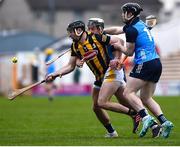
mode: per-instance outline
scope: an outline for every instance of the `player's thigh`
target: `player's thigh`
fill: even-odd
[[[123,93],[125,88],[125,84],[124,86],[120,86],[117,90],[114,95],[115,95],[118,101],[120,102],[124,97]]]
[[[107,101],[112,97],[119,87],[120,85],[121,84],[117,81],[114,81],[110,82],[103,82],[103,83],[100,90],[98,99],[100,100]]]
[[[126,83],[125,94],[126,92],[129,93],[135,92],[135,93],[143,87],[147,82],[143,80],[136,78],[132,77],[128,77],[127,84]]]
[[[147,82],[146,85],[143,86],[140,92],[140,98],[142,99],[146,99],[151,98],[154,94],[156,87],[156,83],[151,82]]]

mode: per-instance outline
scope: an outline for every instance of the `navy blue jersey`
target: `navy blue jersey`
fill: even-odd
[[[154,59],[159,58],[159,57],[156,51],[155,46],[154,40],[152,36],[150,31],[145,24],[145,23],[138,18],[134,18],[136,19],[129,25],[125,25],[123,28],[124,33],[125,31],[126,38],[126,42],[135,43],[135,56],[134,60],[135,64],[140,64]]]

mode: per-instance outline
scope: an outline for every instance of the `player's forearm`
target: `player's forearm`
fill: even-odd
[[[127,56],[132,56],[133,55],[133,51],[131,50],[119,43],[115,43],[117,44],[114,44],[114,47],[118,50],[119,50],[125,54]]]
[[[72,65],[68,65],[61,68],[61,69],[55,72],[55,75],[59,75],[61,77],[64,75],[71,73],[75,68],[76,67]]]
[[[108,27],[110,28],[105,28],[104,31],[108,34],[112,35],[116,35],[124,33],[123,30],[123,28],[121,27]]]
[[[123,40],[119,38],[113,35],[112,34],[109,44],[113,45],[115,49],[120,51],[124,53],[125,54],[127,54],[126,51],[127,53],[126,48],[127,47],[123,46],[124,42],[122,41]]]

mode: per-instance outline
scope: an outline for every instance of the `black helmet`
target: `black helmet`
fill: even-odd
[[[85,23],[79,20],[77,21],[75,21],[69,24],[67,28],[67,31],[70,32],[74,31],[74,29],[79,28],[81,28],[84,32],[85,30]]]
[[[102,27],[100,28],[104,29],[104,20],[100,18],[90,18],[88,21],[88,26],[87,24],[88,27],[93,25],[97,27]]]
[[[139,4],[135,3],[128,3],[124,4],[121,8],[123,12],[125,12],[129,13],[130,12],[135,16],[139,15],[142,10],[143,12],[143,10]]]

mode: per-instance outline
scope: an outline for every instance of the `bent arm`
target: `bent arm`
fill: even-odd
[[[129,56],[133,56],[135,45],[135,43],[127,42],[126,41],[126,46],[124,46],[124,41],[121,39],[115,36],[111,36],[110,43],[110,44],[114,46],[115,49],[119,50],[125,54],[125,55]]]
[[[130,43],[126,42],[126,46],[123,46],[123,45],[119,43],[115,43],[114,46],[116,49],[120,50],[127,56],[133,56],[135,45],[135,43]]]
[[[105,28],[104,31],[105,32],[108,34],[112,35],[116,35],[124,33],[123,31],[123,27],[108,27],[110,28]]]
[[[113,53],[114,58],[116,59],[120,59],[122,55],[122,52],[119,50],[115,50]]]

